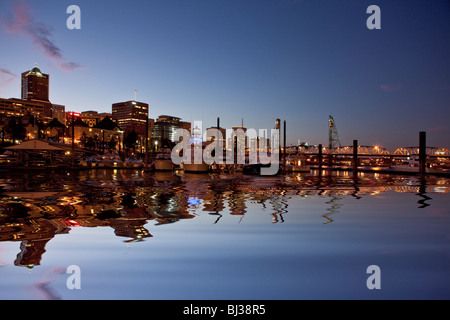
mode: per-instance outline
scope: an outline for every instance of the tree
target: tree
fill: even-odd
[[[99,150],[101,146],[101,141],[98,135],[96,133],[93,137],[93,147],[95,151]]]
[[[22,124],[19,118],[13,117],[12,116],[8,123],[6,130],[7,132],[11,137],[13,141],[18,140],[24,140],[26,136],[26,129]]]
[[[115,149],[117,145],[117,141],[115,141],[114,137],[111,137],[110,141],[108,143],[109,153],[112,153],[112,149],[113,150]]]
[[[86,147],[86,148],[90,150],[94,150],[95,146],[94,140],[93,137],[89,136],[88,138],[87,136]]]
[[[128,149],[133,149],[133,152],[135,152],[138,138],[139,138],[138,135],[134,129],[130,131],[127,131],[124,137],[124,141],[123,142],[125,149],[130,150]]]
[[[173,149],[173,148],[176,144],[169,139],[167,138],[162,138],[161,141],[161,146],[162,148],[166,148]]]
[[[88,139],[85,132],[83,132],[80,139],[81,144],[84,149],[87,149],[88,147]]]

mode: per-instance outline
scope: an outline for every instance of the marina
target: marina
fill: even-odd
[[[357,140],[353,140],[353,146],[342,146],[339,139],[334,116],[329,116],[329,142],[326,148],[321,144],[312,146],[306,145],[286,146],[287,124],[285,119],[281,130],[281,120],[277,118],[275,127],[277,135],[261,144],[262,137],[247,137],[242,130],[243,126],[234,128],[227,143],[218,129],[212,129],[216,136],[212,139],[203,140],[201,133],[193,129],[193,139],[188,131],[184,132],[191,138],[184,146],[190,154],[189,159],[181,157],[181,162],[173,161],[172,156],[181,152],[174,149],[167,148],[151,151],[148,144],[143,145],[140,152],[133,152],[130,157],[128,152],[123,152],[120,143],[114,152],[106,153],[98,153],[78,146],[73,138],[69,144],[39,139],[30,139],[18,144],[3,147],[3,153],[0,159],[0,167],[14,169],[56,169],[79,170],[99,168],[127,169],[134,168],[149,171],[170,171],[181,170],[192,173],[205,173],[209,172],[224,173],[244,172],[248,174],[268,174],[272,175],[296,172],[308,172],[312,169],[317,169],[321,175],[322,170],[343,171],[381,172],[395,174],[407,173],[424,175],[428,174],[450,176],[450,150],[440,147],[426,147],[426,131],[419,132],[419,147],[399,147],[392,153],[380,146],[360,146]],[[209,148],[219,155],[209,155],[205,150]],[[220,118],[217,118],[217,128],[220,128]],[[249,147],[252,142],[256,143],[256,147]],[[265,160],[261,162],[261,155]],[[212,143],[214,148],[210,148]]]
[[[251,164],[247,156],[244,164],[231,164],[226,162],[207,164],[205,162],[197,163],[193,161],[179,165],[174,164],[169,153],[154,153],[132,158],[124,158],[116,154],[110,154],[83,156],[83,150],[78,150],[76,165],[70,166],[70,152],[64,150],[68,149],[67,145],[51,144],[56,151],[60,148],[66,156],[60,155],[54,155],[43,149],[31,150],[38,154],[46,153],[43,156],[49,159],[44,163],[41,156],[34,156],[37,160],[24,166],[20,164],[23,155],[6,152],[1,159],[0,168],[7,170],[67,170],[71,171],[109,168],[114,169],[142,169],[146,171],[184,171],[194,173],[214,173],[234,173],[243,171],[249,174],[261,174],[260,168],[271,165]],[[344,154],[340,153],[330,154],[325,157],[319,153],[300,151],[298,147],[294,152],[290,149],[285,157],[282,152],[277,164],[278,168],[276,174],[286,174],[294,172],[308,172],[312,170],[325,171],[348,171],[399,174],[421,174],[419,157],[414,154],[398,155],[388,155],[384,154],[377,158],[377,155],[356,154]],[[423,174],[450,176],[450,158],[448,150],[444,150],[443,154],[428,156]],[[334,162],[331,166],[325,160]],[[355,167],[354,163],[358,163]]]

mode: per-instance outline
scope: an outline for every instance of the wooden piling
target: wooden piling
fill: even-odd
[[[283,172],[286,172],[286,120],[284,120],[283,137]]]
[[[72,168],[76,167],[75,166],[75,136],[74,119],[74,112],[72,111],[72,138],[71,155],[71,160]]]
[[[420,175],[424,175],[426,172],[426,132],[421,131],[419,134],[419,171]]]
[[[358,140],[353,140],[353,170],[354,174],[357,174],[358,166]]]
[[[318,160],[319,176],[323,175],[322,174],[322,163],[323,159],[322,148],[322,144],[319,144],[318,149],[319,147],[318,154]]]
[[[146,126],[145,143],[145,152],[146,150],[145,157],[145,170],[148,170],[149,168],[149,132],[149,119],[147,114],[146,121]]]

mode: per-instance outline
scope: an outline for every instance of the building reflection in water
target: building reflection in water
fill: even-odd
[[[431,176],[426,181],[409,177],[382,175],[362,175],[355,178],[348,174],[335,173],[327,176],[296,174],[280,177],[259,177],[240,175],[202,175],[190,174],[178,175],[170,173],[148,173],[111,170],[94,170],[75,173],[45,175],[33,173],[27,174],[9,174],[5,177],[0,177],[0,241],[20,241],[20,250],[14,262],[16,266],[32,267],[40,264],[47,243],[57,235],[69,233],[72,228],[81,227],[111,227],[117,237],[127,238],[125,242],[141,241],[153,237],[146,226],[150,221],[155,225],[169,224],[185,219],[193,219],[203,212],[216,217],[212,223],[219,223],[224,215],[243,217],[247,214],[249,204],[260,206],[263,212],[270,211],[272,218],[268,220],[272,223],[285,223],[284,215],[288,213],[288,206],[292,198],[314,196],[323,197],[327,206],[326,212],[322,216],[327,220],[323,223],[331,223],[341,208],[344,197],[349,196],[357,199],[390,191],[414,193],[420,197],[418,204],[423,208],[431,205],[430,193],[450,191],[450,180]]]

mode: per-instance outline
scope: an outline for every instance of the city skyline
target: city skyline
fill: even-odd
[[[137,100],[149,104],[150,119],[166,113],[192,123],[199,119],[208,127],[215,125],[217,117],[221,117],[221,126],[230,128],[243,122],[246,127],[258,129],[273,129],[276,117],[287,121],[287,144],[296,144],[298,140],[326,144],[328,139],[328,115],[334,115],[342,144],[350,146],[354,138],[364,145],[380,145],[388,149],[418,145],[418,131],[427,131],[428,146],[449,147],[450,127],[446,121],[449,117],[450,88],[449,61],[450,46],[447,37],[450,26],[447,18],[450,5],[444,1],[416,1],[401,3],[354,1],[345,4],[326,1],[267,1],[205,1],[180,3],[168,1],[114,3],[77,1],[82,13],[82,30],[69,30],[66,26],[66,9],[71,3],[62,3],[21,1],[17,3],[5,1],[0,4],[0,37],[9,49],[0,52],[0,98],[16,98],[20,97],[20,74],[37,63],[42,72],[50,75],[50,102],[66,106],[66,111],[86,111],[111,112],[112,103],[132,100],[137,89]],[[381,7],[382,30],[368,30],[366,8],[373,3]]]

